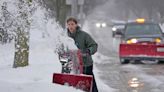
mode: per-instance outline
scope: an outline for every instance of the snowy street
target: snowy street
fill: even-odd
[[[107,9],[105,9],[103,8],[109,7],[107,3],[106,5],[102,6],[99,7],[94,10],[88,19],[86,23],[89,28],[86,28],[86,30],[90,30],[90,34],[92,34],[93,38],[97,39],[96,40],[99,44],[99,52],[104,55],[108,57],[108,58],[105,59],[96,63],[95,64],[99,71],[100,77],[104,82],[106,84],[110,87],[111,87],[118,90],[115,92],[163,92],[164,88],[164,65],[162,64],[150,64],[152,63],[144,64],[133,64],[121,65],[119,59],[118,55],[120,39],[118,38],[112,38],[112,31],[110,26],[108,26],[105,28],[96,28],[95,24],[101,20],[102,21],[110,24],[110,22],[106,20],[110,20],[110,18],[108,16]],[[128,84],[129,81],[134,78],[137,78],[140,83],[140,86],[136,88],[131,88]],[[85,27],[86,25],[84,25],[84,29]],[[103,10],[105,11],[100,11]]]

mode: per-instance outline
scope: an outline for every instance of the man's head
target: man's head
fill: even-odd
[[[67,27],[69,31],[69,32],[73,33],[76,32],[77,25],[78,27],[77,20],[74,18],[71,17],[67,19]]]

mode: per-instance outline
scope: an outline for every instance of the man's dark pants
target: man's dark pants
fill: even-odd
[[[90,75],[94,76],[93,77],[93,81],[92,92],[98,92],[98,91],[95,79],[93,72],[93,65],[89,66],[84,66],[83,69],[83,74]]]

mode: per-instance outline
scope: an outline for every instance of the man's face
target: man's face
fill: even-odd
[[[73,33],[76,31],[77,25],[74,21],[69,21],[68,23],[67,21],[67,26],[70,32]]]

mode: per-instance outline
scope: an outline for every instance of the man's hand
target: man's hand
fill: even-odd
[[[90,50],[88,49],[82,51],[82,56],[90,56]]]

